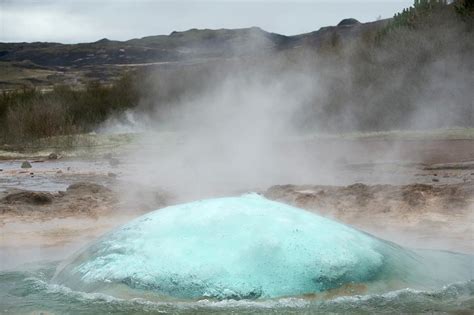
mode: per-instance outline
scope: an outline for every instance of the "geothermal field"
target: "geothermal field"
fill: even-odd
[[[37,299],[52,299],[51,308],[62,313],[66,302],[86,311],[85,302],[92,298],[94,309],[123,308],[132,311],[145,307],[144,301],[153,300],[153,310],[195,312],[245,311],[252,313],[270,308],[282,313],[316,309],[337,312],[361,307],[369,311],[379,310],[377,298],[396,308],[417,310],[420,305],[449,310],[469,308],[473,259],[474,142],[466,129],[418,134],[369,134],[283,141],[273,148],[282,155],[271,168],[261,164],[250,173],[241,171],[249,157],[233,158],[237,172],[227,169],[218,170],[196,150],[191,153],[196,162],[189,165],[175,156],[170,160],[171,152],[183,150],[188,144],[177,135],[163,134],[163,148],[149,141],[150,135],[120,135],[89,136],[102,143],[86,152],[78,150],[52,154],[39,152],[29,157],[23,153],[6,153],[1,163],[1,257],[4,280],[21,266],[19,278],[7,280],[18,290],[32,290],[27,299],[35,304],[24,309],[42,309]],[[7,307],[16,308],[25,298],[4,291],[8,295]],[[304,149],[310,157],[299,162],[289,153]],[[181,208],[173,217],[160,218],[161,213],[171,213],[174,204]],[[116,234],[130,225],[138,231],[123,236]],[[108,294],[118,299],[112,307],[100,294]],[[178,275],[181,271],[183,276],[170,283],[163,274]],[[90,295],[78,296],[57,286],[59,285]],[[170,175],[170,163],[183,166]],[[113,262],[104,263],[103,257],[123,257]],[[208,272],[217,273],[222,279],[209,280]],[[163,182],[159,178],[173,175],[182,177]],[[77,264],[92,271],[72,271]],[[128,223],[111,235],[100,236]],[[388,155],[387,148],[397,147],[397,151]],[[392,270],[385,275],[377,270],[385,268]],[[208,279],[198,285],[196,277]],[[285,205],[298,206],[287,212]],[[21,168],[28,160],[31,168]],[[208,267],[202,269],[202,258]],[[90,283],[82,279],[96,279]],[[113,280],[104,283],[104,277]]]
[[[374,1],[370,2],[272,1],[73,1],[8,1],[0,3],[0,254],[0,314],[474,314],[474,6],[467,0]]]

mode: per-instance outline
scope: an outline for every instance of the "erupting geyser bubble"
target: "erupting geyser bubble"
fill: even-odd
[[[117,295],[155,294],[161,296],[184,299],[214,298],[221,299],[250,299],[300,295],[325,291],[349,284],[374,284],[379,288],[381,283],[398,282],[428,283],[438,266],[426,263],[426,257],[432,257],[433,252],[425,257],[342,224],[297,208],[268,200],[255,194],[238,197],[211,199],[168,207],[145,215],[108,234],[68,262],[55,276],[54,281],[74,289],[89,292],[105,292]],[[470,259],[459,259],[453,268],[469,268]],[[441,278],[454,280],[451,274],[442,274]],[[442,259],[433,259],[439,261],[446,262]]]

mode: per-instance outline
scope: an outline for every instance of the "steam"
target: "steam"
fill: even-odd
[[[141,149],[133,153],[131,158],[143,166],[133,172],[134,179],[148,186],[157,186],[176,192],[189,198],[233,193],[264,188],[275,183],[284,182],[303,182],[311,177],[311,167],[308,158],[314,158],[302,153],[300,148],[293,148],[289,141],[300,136],[297,127],[293,122],[295,113],[302,108],[305,101],[317,86],[313,79],[304,74],[286,73],[277,77],[272,77],[256,71],[228,74],[216,85],[197,95],[186,96],[180,103],[154,113],[155,127],[143,136]]]
[[[372,46],[360,40],[352,41],[340,47],[332,47],[332,51],[296,49],[289,52],[272,51],[260,30],[254,29],[249,43],[236,42],[236,58],[178,67],[176,70],[160,69],[147,73],[141,106],[133,112],[106,122],[103,128],[104,132],[131,131],[144,132],[138,148],[127,157],[135,166],[124,181],[136,187],[170,191],[181,201],[261,190],[275,184],[351,184],[335,174],[342,164],[402,160],[403,153],[396,142],[375,157],[363,147],[342,141],[332,141],[328,133],[391,130],[395,129],[418,130],[459,126],[464,127],[472,126],[474,97],[472,71],[473,64],[465,52],[473,50],[472,43],[457,44],[460,38],[446,36],[463,32],[457,27],[451,27],[439,40],[428,37],[426,29],[416,32],[405,30],[395,31],[382,45]],[[254,51],[256,46],[265,50],[265,54],[251,57],[242,52]],[[134,200],[133,190],[127,185],[127,200]],[[241,48],[247,44],[249,49]]]
[[[143,115],[131,110],[127,110],[122,114],[118,116],[113,116],[109,118],[99,127],[97,131],[98,133],[109,134],[138,133],[147,131],[147,126],[148,124],[146,116]]]

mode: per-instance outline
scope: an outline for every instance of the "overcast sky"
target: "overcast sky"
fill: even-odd
[[[413,1],[393,0],[374,0],[370,1],[342,0],[323,1],[317,0],[296,1],[286,0],[262,0],[258,1],[242,0],[178,0],[172,1],[152,0],[0,0],[0,42],[51,41],[69,43],[94,41],[104,38],[123,40],[153,35],[168,34],[175,30],[181,31],[193,28],[237,28],[258,26],[268,31],[289,35],[313,31],[325,26],[337,24],[343,18],[352,17],[364,22],[391,17],[397,12],[411,5]]]

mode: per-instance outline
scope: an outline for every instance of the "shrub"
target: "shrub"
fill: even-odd
[[[112,114],[121,112],[138,104],[138,92],[131,75],[126,75],[112,85],[107,86],[94,82],[88,84],[84,90],[75,90],[67,86],[56,86],[52,91],[44,92],[33,89],[24,89],[11,92],[3,92],[0,96],[0,140],[5,143],[20,143],[32,141],[40,138],[72,134],[91,131],[99,124],[104,121]]]

